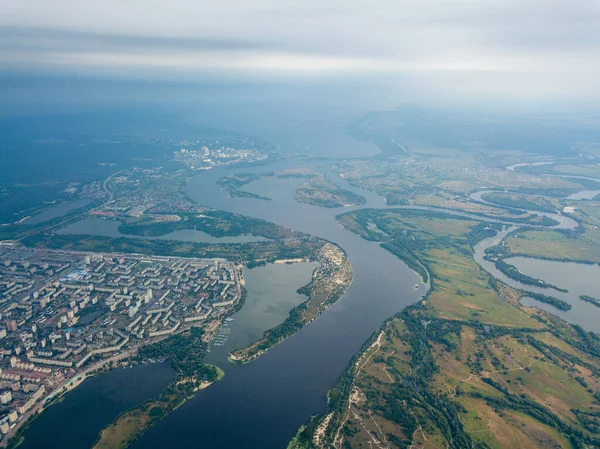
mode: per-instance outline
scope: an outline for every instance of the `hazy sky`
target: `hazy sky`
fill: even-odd
[[[600,0],[309,0],[296,1],[238,0],[0,0],[0,63],[3,67],[30,70],[48,69],[76,73],[96,73],[127,77],[184,77],[209,72],[259,75],[288,73],[313,75],[350,74],[400,74],[422,89],[449,90],[468,93],[491,92],[521,96],[571,96],[600,100]]]

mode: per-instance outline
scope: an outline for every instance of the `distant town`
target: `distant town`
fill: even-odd
[[[0,251],[0,336],[2,355],[0,362],[0,431],[6,439],[29,417],[83,381],[87,375],[120,363],[135,353],[140,346],[157,341],[195,326],[203,327],[208,340],[223,318],[232,312],[243,296],[240,268],[223,259],[197,259],[110,253],[90,253],[67,251],[33,250],[19,245],[1,245]]]

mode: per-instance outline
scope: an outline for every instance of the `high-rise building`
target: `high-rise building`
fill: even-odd
[[[7,330],[11,332],[15,332],[17,329],[17,322],[14,320],[7,320],[6,323]]]
[[[12,395],[10,391],[5,391],[0,393],[0,402],[1,404],[5,404],[9,403],[12,399]]]

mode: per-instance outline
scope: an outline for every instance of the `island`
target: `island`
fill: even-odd
[[[275,178],[279,179],[298,178],[307,180],[296,187],[295,196],[296,201],[322,207],[333,208],[354,206],[363,204],[367,201],[363,196],[339,186],[329,179],[322,173],[314,169],[300,168],[294,168],[259,174],[233,174],[219,180],[219,185],[229,192],[230,196],[270,200],[272,199],[245,190],[242,188],[256,181]]]
[[[582,295],[578,297],[582,300],[582,301],[590,303],[597,307],[600,307],[600,299],[587,295]]]

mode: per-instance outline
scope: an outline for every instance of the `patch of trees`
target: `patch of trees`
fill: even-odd
[[[213,366],[205,365],[202,361],[206,351],[206,346],[202,339],[203,334],[203,330],[193,326],[188,332],[171,336],[165,339],[149,345],[142,346],[138,352],[138,356],[143,359],[167,359],[170,365],[179,377],[196,377],[201,380],[214,381],[217,379],[217,371]]]
[[[482,377],[482,381],[490,385],[504,394],[502,398],[488,396],[478,392],[470,392],[471,396],[483,399],[494,409],[511,409],[525,413],[545,424],[555,428],[568,437],[574,447],[580,449],[584,449],[589,446],[594,447],[600,447],[600,439],[587,434],[576,428],[562,421],[559,417],[543,406],[531,399],[526,394],[517,395],[513,394],[504,387],[491,379]]]
[[[582,295],[578,297],[580,298],[579,299],[585,302],[591,303],[592,304],[597,307],[600,307],[600,299],[590,296],[586,295]]]
[[[471,247],[475,246],[478,243],[486,238],[494,237],[497,233],[499,231],[502,229],[503,225],[495,223],[486,223],[482,222],[473,227],[467,235],[468,242]]]
[[[525,297],[529,297],[534,299],[540,302],[548,304],[560,310],[565,311],[571,310],[572,306],[565,301],[555,297],[532,292],[524,292],[521,297],[521,298]]]

